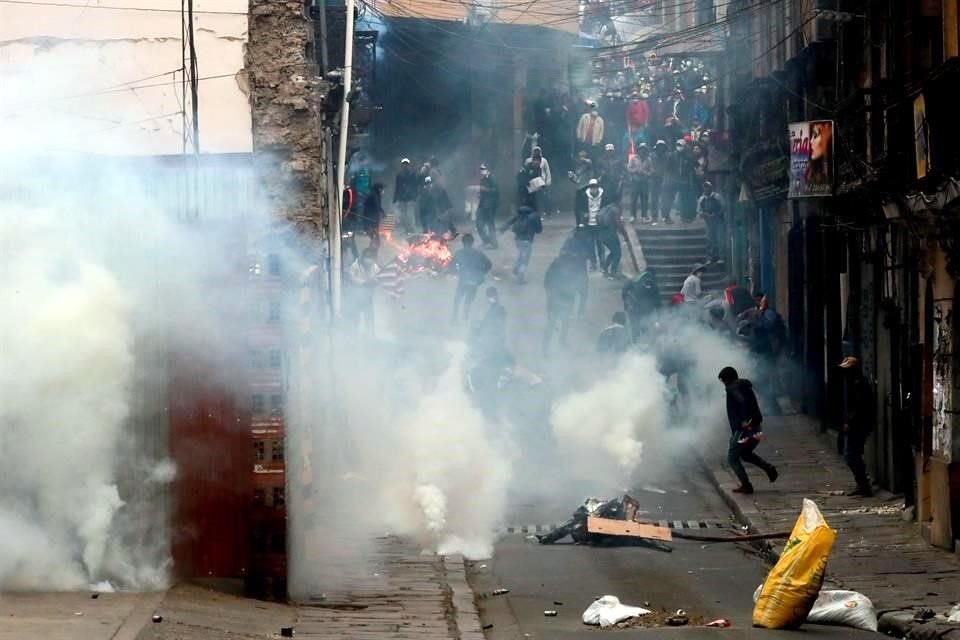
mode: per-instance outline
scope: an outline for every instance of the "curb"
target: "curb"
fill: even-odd
[[[466,567],[464,557],[459,554],[442,556],[445,569],[446,580],[452,592],[453,617],[458,633],[457,637],[461,640],[484,640],[484,636],[478,610],[475,603],[473,592],[466,580]]]
[[[732,512],[741,525],[746,527],[750,533],[761,533],[759,526],[763,521],[761,512],[752,501],[738,499],[732,492],[734,485],[725,482],[719,477],[718,470],[708,463],[703,454],[697,453],[697,459],[711,484]],[[759,541],[751,544],[762,553],[764,558],[773,564],[779,560],[780,550],[769,542]]]

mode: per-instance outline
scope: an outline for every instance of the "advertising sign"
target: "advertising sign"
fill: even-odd
[[[921,93],[914,101],[913,108],[913,117],[915,141],[916,167],[916,177],[919,179],[925,177],[930,169],[930,145],[928,124],[926,116],[925,99]]]
[[[834,122],[826,120],[793,123],[789,124],[790,150],[789,183],[788,198],[818,197],[831,196],[833,192],[834,164]]]

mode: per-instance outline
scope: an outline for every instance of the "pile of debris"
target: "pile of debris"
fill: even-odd
[[[637,518],[640,504],[633,498],[625,494],[622,498],[609,500],[589,498],[576,510],[570,519],[547,534],[536,536],[539,544],[553,544],[570,535],[575,543],[599,546],[622,546],[633,545],[646,546],[667,552],[673,551],[669,543],[673,537],[670,528],[639,522]]]

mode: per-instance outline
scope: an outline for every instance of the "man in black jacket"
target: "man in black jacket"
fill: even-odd
[[[407,234],[416,233],[416,213],[418,196],[422,184],[422,180],[413,169],[409,159],[403,158],[401,162],[401,168],[396,176],[393,197],[393,202],[398,210],[398,226]]]
[[[775,482],[778,476],[776,468],[753,452],[763,438],[762,427],[762,416],[752,384],[749,380],[739,378],[737,371],[732,367],[723,367],[718,376],[726,388],[726,409],[732,434],[729,442],[728,455],[728,463],[740,482],[740,486],[734,489],[735,493],[752,494],[754,490],[742,462],[747,462],[759,467],[766,472],[770,482]]]
[[[480,169],[481,177],[479,187],[480,191],[476,214],[476,226],[484,247],[488,249],[496,249],[498,245],[495,223],[496,214],[499,206],[499,187],[486,164],[481,164]]]
[[[474,247],[474,237],[470,234],[465,234],[462,239],[463,247],[453,255],[452,264],[458,275],[458,282],[453,305],[452,322],[458,322],[461,301],[464,307],[464,319],[469,321],[471,308],[479,287],[492,267],[492,263],[484,253]]]
[[[512,272],[519,282],[524,283],[526,270],[532,254],[532,246],[535,236],[543,231],[542,221],[538,213],[530,207],[522,206],[518,210],[515,216],[508,221],[500,230],[500,234],[509,229],[513,231],[517,250],[517,258]]]
[[[544,277],[544,287],[547,299],[547,320],[542,347],[544,356],[549,354],[552,335],[559,325],[559,339],[561,346],[565,346],[570,323],[573,315],[577,296],[585,297],[587,285],[587,274],[583,258],[565,247],[549,266]]]
[[[862,373],[859,361],[856,357],[846,357],[839,365],[845,375],[844,384],[844,422],[841,434],[844,458],[854,477],[857,487],[846,495],[868,497],[873,495],[863,456],[866,439],[873,430],[873,398],[870,384]]]

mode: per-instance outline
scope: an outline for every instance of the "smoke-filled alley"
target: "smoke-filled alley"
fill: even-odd
[[[958,523],[955,420],[960,365],[955,347],[960,163],[946,106],[958,70],[957,0],[908,7],[852,2],[816,10],[804,2],[547,0],[464,4],[446,0],[0,0],[0,450],[6,454],[0,477],[0,637],[163,640],[217,637],[580,638],[607,631],[760,637],[799,627],[818,636],[957,634],[960,566],[953,554]]]

